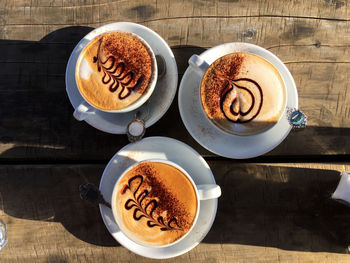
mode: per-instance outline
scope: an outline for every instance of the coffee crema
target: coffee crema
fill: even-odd
[[[78,60],[76,70],[76,79],[79,90],[87,101],[94,106],[102,110],[119,110],[127,107],[139,99],[147,90],[152,77],[154,64],[152,66],[151,52],[142,42],[137,36],[130,33],[118,32],[112,32],[100,35],[91,41],[84,49]]]
[[[174,242],[186,234],[191,228],[194,222],[197,211],[197,199],[194,187],[190,181],[182,172],[172,165],[160,162],[141,162],[126,173],[121,180],[117,184],[115,205],[117,222],[123,231],[133,240],[141,244],[160,246],[170,244]]]
[[[284,111],[286,100],[286,95],[284,83],[278,71],[271,63],[256,55],[248,53],[231,53],[220,58],[210,65],[203,77],[201,84],[200,93],[202,105],[206,115],[214,124],[225,131],[238,135],[250,135],[265,131],[274,125],[280,118]]]

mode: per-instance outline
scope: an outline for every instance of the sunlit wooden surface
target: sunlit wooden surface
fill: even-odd
[[[299,1],[235,0],[150,1],[66,0],[0,0],[0,216],[8,225],[9,242],[0,253],[0,262],[151,262],[156,261],[140,257],[120,246],[109,234],[103,223],[98,209],[80,200],[77,187],[86,181],[98,184],[104,167],[115,152],[128,143],[126,135],[109,135],[73,118],[73,110],[65,91],[65,69],[70,53],[81,38],[94,28],[111,22],[128,21],[139,23],[155,31],[166,40],[176,57],[180,81],[187,66],[188,58],[218,44],[237,41],[256,44],[273,52],[287,65],[295,80],[299,95],[299,107],[308,115],[309,125],[305,130],[291,133],[284,142],[271,152],[252,161],[237,161],[221,158],[202,148],[188,133],[181,120],[176,99],[161,120],[147,130],[146,136],[168,136],[189,144],[208,160],[218,184],[222,187],[223,195],[219,200],[218,213],[212,229],[200,245],[182,256],[160,262],[350,262],[349,250],[350,240],[350,208],[331,200],[330,196],[339,181],[341,171],[350,169],[350,99],[350,10],[348,1],[339,0]]]

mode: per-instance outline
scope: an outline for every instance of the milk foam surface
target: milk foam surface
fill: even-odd
[[[95,72],[89,64],[86,59],[87,58],[83,58],[81,62],[79,72],[80,78],[85,79],[83,80],[87,80],[89,79],[91,74],[95,73]]]

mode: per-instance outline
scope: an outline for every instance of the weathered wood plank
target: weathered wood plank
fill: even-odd
[[[198,0],[188,1],[143,1],[139,0],[130,2],[126,1],[71,1],[36,1],[7,1],[4,7],[4,14],[7,24],[35,24],[52,23],[64,25],[71,24],[93,23],[97,25],[104,23],[110,22],[112,17],[120,17],[121,19],[128,20],[132,19],[141,22],[153,20],[172,19],[180,17],[190,17],[194,16],[199,17],[264,17],[287,16],[304,17],[312,19],[317,18],[321,18],[331,20],[345,20],[349,19],[349,13],[346,1],[336,0],[300,1],[296,0],[290,1],[281,5],[279,1],[267,1],[263,0],[257,1],[219,1]],[[19,15],[22,17],[15,17]]]
[[[213,1],[204,0],[178,1],[46,0],[0,1],[0,99],[0,160],[5,162],[80,161],[106,161],[122,146],[127,143],[126,137],[106,134],[74,120],[64,87],[65,66],[71,51],[79,40],[93,28],[113,21],[130,21],[144,24],[159,33],[174,50],[179,69],[179,81],[187,66],[187,59],[194,53],[200,53],[207,48],[224,42],[243,41],[260,45],[272,51],[284,61],[292,72],[298,86],[300,107],[309,115],[309,127],[304,131],[292,134],[269,155],[275,157],[289,155],[304,157],[306,161],[309,156],[350,154],[350,144],[347,139],[350,126],[349,67],[350,15],[347,1],[335,0],[302,1],[294,0],[286,2],[261,0]],[[215,224],[206,239],[196,248],[183,256],[163,262],[350,262],[347,247],[350,243],[349,208],[328,199],[339,179],[339,170],[350,170],[350,165],[318,164],[243,164],[225,161],[211,161],[210,165],[223,191]],[[4,219],[9,228],[9,243],[1,253],[0,262],[119,262],[154,261],[141,258],[121,247],[112,239],[104,226],[97,209],[82,202],[78,197],[77,188],[81,182],[98,183],[104,165],[61,165],[45,166],[27,165],[21,166],[0,166],[0,218]],[[159,135],[173,137],[188,143],[205,156],[213,156],[194,142],[181,123],[176,100],[163,119],[147,131],[147,136]]]
[[[212,229],[201,244],[185,255],[161,262],[315,262],[349,262],[350,255],[344,255],[350,242],[350,208],[329,199],[339,180],[339,170],[350,170],[350,166],[346,164],[245,164],[225,161],[211,161],[210,164],[218,184],[222,186],[223,194],[219,201],[218,213]],[[98,185],[104,165],[23,165],[21,166],[0,166],[0,216],[8,225],[9,242],[1,252],[1,262],[138,262],[156,262],[138,256],[121,247],[110,235],[104,225],[97,208],[80,200],[77,187],[82,183],[91,182]]]
[[[291,71],[298,86],[300,106],[309,117],[309,127],[303,132],[291,134],[284,143],[268,155],[270,156],[291,155],[296,156],[350,154],[350,145],[345,138],[350,127],[349,56],[350,27],[349,13],[346,1],[290,1],[281,5],[280,1],[132,1],[46,1],[36,0],[34,1],[6,1],[0,8],[0,61],[0,155],[1,159],[24,159],[28,158],[55,159],[107,160],[114,152],[127,143],[126,137],[105,134],[94,129],[83,123],[79,123],[72,118],[72,108],[68,102],[64,87],[65,66],[71,51],[77,42],[94,27],[108,22],[125,20],[144,24],[159,33],[173,49],[178,63],[180,80],[187,66],[187,60],[194,53],[200,53],[207,48],[221,43],[235,41],[244,41],[260,45],[272,51],[284,61]],[[168,113],[155,125],[148,130],[146,135],[157,135],[174,137],[191,145],[203,155],[212,156],[195,142],[184,128],[178,113],[176,99]]]
[[[139,23],[149,27],[157,32],[171,45],[195,45],[205,47],[210,47],[222,43],[236,41],[251,42],[268,48],[269,47],[281,46],[290,44],[322,46],[323,45],[348,46],[349,40],[349,25],[350,21],[344,21],[300,18],[292,17],[248,17],[244,18],[240,17],[206,17],[202,18],[193,16],[189,17],[149,21]],[[38,41],[48,34],[61,28],[72,26],[77,26],[96,27],[100,26],[92,23],[86,24],[82,23],[76,24],[58,25],[53,22],[46,24],[25,24],[15,25],[7,24],[2,27],[0,33],[1,38],[12,40],[33,40]],[[116,18],[108,22],[109,23],[125,20]],[[139,22],[134,19],[127,21],[134,22]]]
[[[16,158],[39,158],[108,159],[114,152],[127,143],[126,137],[106,134],[93,129],[86,124],[75,121],[72,116],[72,108],[66,96],[64,86],[65,64],[74,45],[27,42],[5,42],[1,44],[0,53],[5,57],[4,61],[10,60],[0,70],[0,76],[1,110],[2,117],[0,121],[1,140],[0,151],[3,159]],[[295,78],[298,88],[300,100],[300,107],[309,115],[309,127],[304,131],[296,133],[291,133],[287,140],[269,155],[307,155],[350,154],[350,146],[346,138],[350,124],[350,118],[348,77],[349,63],[300,62],[287,61],[287,64]],[[155,125],[149,129],[146,135],[160,135],[173,137],[186,142],[193,146],[204,155],[211,155],[195,143],[184,128],[178,113],[176,99],[168,113]],[[201,53],[204,48],[192,47],[173,47],[178,62],[179,72],[183,72],[187,66],[187,59],[194,53]],[[280,57],[289,56],[295,50],[290,47],[278,47]],[[296,55],[296,59],[304,57]],[[308,59],[313,59],[311,54]],[[296,53],[299,49],[295,47]]]

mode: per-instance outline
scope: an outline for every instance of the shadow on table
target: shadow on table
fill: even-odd
[[[79,184],[92,183],[98,186],[105,166],[105,164],[70,164],[38,165],[16,165],[10,165],[0,166],[0,191],[2,199],[2,206],[4,213],[12,217],[49,222],[56,222],[61,223],[63,227],[77,238],[89,243],[102,246],[118,246],[119,244],[113,238],[105,226],[101,217],[99,207],[86,201],[81,200],[79,193]]]
[[[0,143],[33,146],[41,145],[46,147],[36,147],[34,152],[8,152],[2,158],[10,159],[24,156],[28,158],[76,160],[107,160],[120,148],[128,143],[127,136],[104,133],[92,127],[85,122],[79,122],[73,118],[73,108],[66,93],[65,84],[65,73],[68,60],[73,49],[82,38],[94,28],[75,26],[60,29],[52,32],[39,41],[7,40],[0,40],[0,56],[3,65],[0,69],[0,94],[1,115],[0,122]],[[147,130],[146,136],[155,135],[161,135],[179,138],[184,138],[187,142],[195,145],[194,140],[190,138],[180,119],[176,96],[170,108],[161,120]],[[187,65],[188,58],[194,53],[200,53],[205,49],[192,46],[181,47],[175,46],[174,51],[178,64],[180,77]]]
[[[230,243],[281,248],[287,250],[321,252],[328,252],[349,253],[347,248],[350,243],[350,208],[331,199],[330,198],[339,181],[340,175],[338,171],[328,170],[284,167],[263,165],[230,163],[223,161],[214,161],[210,163],[214,174],[221,174],[215,178],[222,189],[223,194],[219,200],[218,212],[213,227],[203,242],[208,243]]]
[[[72,162],[77,159],[76,155],[69,154],[75,147],[84,152],[92,152],[86,159],[94,159],[99,154],[90,149],[92,140],[99,142],[101,149],[105,148],[107,144],[119,140],[115,136],[103,133],[73,119],[72,115],[73,109],[65,92],[65,68],[71,52],[79,41],[94,28],[77,26],[64,28],[52,32],[39,41],[0,40],[0,53],[3,61],[8,62],[0,70],[0,74],[7,77],[1,78],[0,85],[1,96],[0,143],[27,145],[23,147],[18,146],[5,151],[1,155],[2,160],[14,160],[15,165],[10,165],[0,169],[1,184],[0,188],[5,214],[19,218],[61,223],[72,234],[83,241],[102,246],[114,246],[119,245],[108,232],[101,218],[98,208],[82,201],[79,196],[79,184],[90,181],[98,186],[104,165],[52,165],[21,166],[17,163],[56,163],[51,157],[55,156],[64,161]],[[90,138],[89,143],[79,138]],[[37,147],[29,147],[37,144],[47,146]],[[23,156],[23,158],[13,159],[14,157]]]
[[[78,238],[86,242],[103,246],[114,246],[119,244],[111,237],[101,218],[99,209],[84,202],[80,199],[78,191],[79,185],[85,182],[92,182],[98,186],[103,169],[109,158],[122,146],[128,143],[126,136],[109,134],[97,130],[83,122],[76,121],[72,116],[73,110],[65,91],[65,72],[68,59],[76,44],[94,28],[75,26],[60,29],[52,32],[39,41],[5,40],[0,40],[0,53],[4,66],[0,68],[0,75],[7,76],[0,79],[0,103],[1,107],[0,130],[0,144],[5,145],[13,145],[9,150],[1,149],[1,161],[9,164],[8,168],[1,169],[1,178],[0,192],[4,200],[4,211],[11,216],[26,219],[60,222],[70,232]],[[157,123],[158,128],[152,127],[147,130],[147,135],[166,135],[175,137],[179,130],[186,132],[181,121],[174,123],[174,119],[180,119],[176,99],[165,117]],[[192,49],[201,51],[201,48],[192,47],[184,52],[178,50],[177,55],[183,58],[191,55]],[[88,166],[90,159],[102,165]],[[25,164],[38,164],[34,166],[22,166],[18,163]],[[41,165],[46,163],[59,163],[56,165]],[[173,133],[169,133],[169,125]],[[160,126],[168,129],[160,130]]]
[[[0,103],[1,107],[0,130],[0,142],[18,145],[35,146],[39,145],[45,147],[37,147],[34,153],[11,152],[13,157],[24,156],[31,158],[88,159],[97,159],[106,158],[115,152],[115,147],[127,143],[127,136],[119,136],[102,132],[83,122],[79,122],[73,118],[73,108],[67,96],[65,85],[65,76],[66,66],[71,53],[78,42],[94,28],[90,27],[74,26],[60,29],[52,32],[39,41],[5,40],[0,40],[0,55],[2,63],[0,70]],[[50,151],[55,148],[59,151]]]

